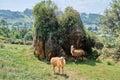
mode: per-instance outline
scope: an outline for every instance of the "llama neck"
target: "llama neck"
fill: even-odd
[[[71,54],[73,54],[74,48],[71,48]]]

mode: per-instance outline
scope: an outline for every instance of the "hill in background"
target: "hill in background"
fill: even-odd
[[[30,9],[26,9],[22,12],[16,11],[4,10],[0,10],[0,20],[2,20],[2,19],[6,21],[7,21],[9,27],[10,26],[28,26],[32,27],[34,19],[32,15],[32,10]]]
[[[27,8],[28,9],[26,9],[22,12],[16,11],[4,10],[0,10],[0,20],[4,19],[6,22],[7,20],[8,26],[20,26],[18,27],[22,26],[25,26],[32,27],[33,25],[34,18],[32,14],[32,10]],[[99,17],[102,15],[97,14],[89,13],[91,14],[81,13],[81,18],[83,23],[87,29],[93,31],[95,29],[99,29],[99,22],[98,24]],[[61,11],[56,14],[60,14],[63,12]]]

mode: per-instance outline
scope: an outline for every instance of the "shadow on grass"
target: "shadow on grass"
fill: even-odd
[[[99,62],[95,61],[96,60],[90,60],[84,61],[78,60],[75,62],[76,61],[71,61],[67,62],[68,64],[73,63],[77,64],[77,65],[81,64],[85,64],[93,66],[97,65],[95,64]],[[38,57],[38,60],[42,61],[48,64],[49,65],[50,65],[50,61],[49,61],[45,59],[39,59]]]
[[[49,65],[51,64],[50,61],[49,61],[45,59],[41,59],[43,60],[39,60]]]
[[[74,62],[76,65],[83,64],[94,66],[95,66],[97,62],[94,60],[89,60],[87,61],[78,61]],[[69,61],[68,65],[70,63]]]
[[[65,78],[66,79],[70,77],[66,74],[64,74],[54,73],[54,74]]]
[[[35,58],[36,58],[40,61],[47,63],[46,64],[50,65],[50,61],[46,59],[41,59],[35,56]]]

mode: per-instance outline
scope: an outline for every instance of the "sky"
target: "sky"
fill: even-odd
[[[71,6],[72,7],[78,11],[80,12],[91,13],[97,13],[102,14],[107,7],[108,7],[110,2],[112,1],[110,0],[51,0],[53,1],[57,4],[59,9],[63,11],[67,6]],[[5,10],[20,11],[22,11],[26,9],[27,8],[28,8],[32,9],[35,5],[36,4],[42,0],[0,0],[0,11],[1,9]]]

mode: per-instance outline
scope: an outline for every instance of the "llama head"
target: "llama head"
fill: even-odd
[[[73,45],[71,45],[71,49],[74,48]]]
[[[62,65],[62,67],[65,63],[66,65],[65,58],[66,57],[60,57],[59,60],[61,61]]]
[[[73,54],[73,50],[74,48],[72,44],[71,47],[71,51],[70,49],[71,53],[72,54]]]

